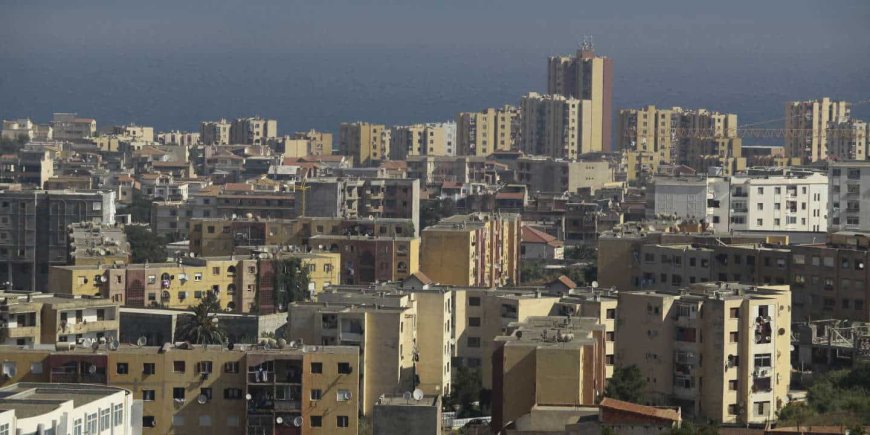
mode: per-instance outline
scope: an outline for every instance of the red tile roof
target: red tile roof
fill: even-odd
[[[522,242],[527,243],[536,243],[549,244],[553,242],[558,242],[557,238],[547,233],[529,226],[522,226]]]
[[[416,272],[411,275],[411,276],[416,278],[419,281],[424,284],[432,284],[434,281],[427,276],[422,272]]]
[[[622,412],[631,413],[661,419],[676,421],[680,421],[682,416],[674,409],[661,408],[636,404],[610,398],[605,398],[600,402],[599,407]]]

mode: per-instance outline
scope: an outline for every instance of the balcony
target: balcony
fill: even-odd
[[[772,328],[770,323],[770,319],[768,316],[767,318],[759,316],[756,320],[755,331],[755,344],[764,344],[771,343],[772,335]]]

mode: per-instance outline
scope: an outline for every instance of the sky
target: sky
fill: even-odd
[[[854,101],[870,99],[870,4],[867,0],[819,1],[608,1],[420,1],[164,0],[136,1],[114,0],[38,1],[5,0],[0,18],[0,117],[48,120],[52,112],[71,111],[96,118],[101,125],[136,122],[166,129],[195,130],[200,120],[256,114],[277,119],[282,132],[314,128],[334,130],[341,121],[364,120],[392,124],[452,119],[456,112],[518,102],[523,93],[546,89],[546,56],[572,53],[585,35],[592,35],[597,52],[615,60],[614,103],[616,109],[650,104],[701,107],[738,113],[741,123],[780,119],[785,101],[828,96]],[[856,106],[853,113],[870,120],[870,103]]]

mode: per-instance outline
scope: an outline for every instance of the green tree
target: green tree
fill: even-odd
[[[290,303],[307,300],[310,277],[307,266],[298,258],[288,258],[286,259],[275,260],[273,267],[275,268],[274,281],[274,291],[275,303],[286,308]]]
[[[457,416],[460,418],[474,417],[481,414],[474,409],[473,402],[480,401],[482,389],[482,378],[479,370],[474,370],[464,366],[460,366],[455,370],[451,394],[447,401],[452,405],[459,405],[459,409]]]
[[[216,295],[212,292],[206,292],[206,295],[197,306],[191,307],[193,314],[188,314],[181,318],[176,328],[175,341],[187,341],[197,344],[216,344],[225,343],[227,336],[226,331],[218,321],[216,316],[221,310],[220,303]]]
[[[612,378],[608,382],[604,393],[605,397],[636,403],[642,403],[644,396],[644,390],[646,386],[646,382],[639,368],[634,364],[629,366],[615,368]]]
[[[132,222],[139,223],[149,223],[151,218],[152,200],[140,191],[134,188],[131,203],[125,210],[131,215]]]
[[[142,263],[147,262],[156,263],[167,261],[166,241],[160,236],[152,232],[147,227],[136,225],[126,225],[124,230],[131,249],[131,261],[134,263]]]
[[[421,230],[438,223],[442,219],[456,214],[456,203],[451,199],[434,199],[422,202],[420,219],[421,225]]]

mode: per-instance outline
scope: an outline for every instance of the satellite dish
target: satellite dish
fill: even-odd
[[[81,343],[83,347],[91,347],[94,341],[90,338],[84,338]]]
[[[287,346],[287,342],[286,339],[282,338],[280,338],[277,340],[277,344],[278,348],[283,349]]]
[[[99,337],[99,343],[101,344],[105,344],[107,341],[105,337]]]
[[[248,401],[250,401],[252,399],[252,395],[249,393],[245,395],[245,399]]]
[[[97,370],[97,367],[94,365],[90,365],[88,369],[88,372],[91,374],[95,374]]]
[[[288,343],[291,348],[296,348],[298,343],[294,340]]]
[[[107,278],[104,276],[100,276],[100,281],[104,283],[107,282]]]
[[[599,286],[599,285],[598,281],[593,281],[591,284],[592,287],[594,288],[598,288]]]
[[[146,345],[147,343],[147,338],[144,336],[140,336],[137,340],[137,346],[142,347]]]
[[[304,421],[302,416],[297,416],[293,421],[294,426],[299,427],[301,427]]]
[[[411,400],[413,397],[412,393],[410,392],[405,392],[403,393],[403,397],[407,402],[407,400]]]
[[[115,351],[113,350],[117,350],[120,346],[120,342],[118,340],[114,340],[109,343],[109,349]]]
[[[342,399],[345,400],[350,400],[352,397],[352,393],[349,391],[346,391],[342,392]]]
[[[100,345],[100,344],[98,341],[92,340],[92,342],[91,346],[92,350],[96,351],[99,349]]]
[[[276,423],[280,425],[281,424],[284,422],[283,418],[279,416],[276,419]]]
[[[414,399],[414,400],[418,401],[423,399],[424,398],[424,394],[422,390],[418,388],[413,391],[412,395]]]
[[[208,399],[206,395],[204,394],[200,394],[197,398],[197,403],[201,404],[202,405],[207,403]]]

